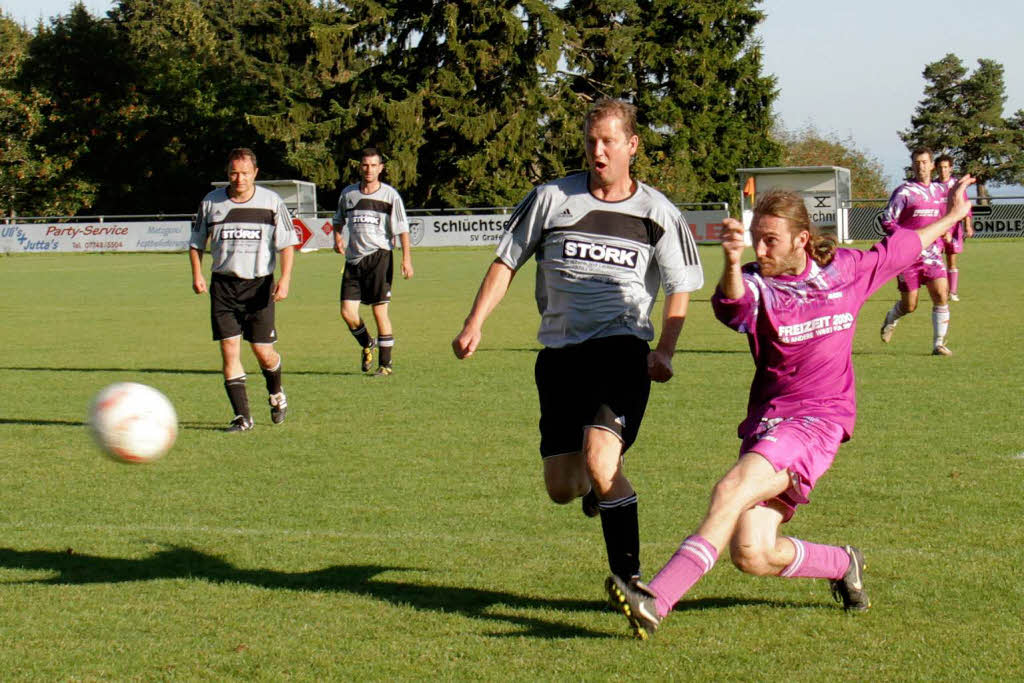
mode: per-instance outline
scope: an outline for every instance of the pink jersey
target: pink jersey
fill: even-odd
[[[920,252],[921,241],[911,230],[897,230],[866,251],[840,248],[829,265],[822,267],[810,259],[804,272],[798,276],[763,277],[756,262],[747,264],[742,269],[745,291],[741,299],[725,299],[717,289],[711,302],[717,318],[731,328],[747,334],[756,369],[749,396],[747,417],[739,426],[739,436],[751,433],[762,419],[805,417],[823,418],[842,426],[844,441],[852,435],[856,417],[855,381],[851,358],[856,316],[865,300],[891,278],[914,263]]]
[[[881,223],[886,232],[891,235],[898,229],[907,229],[914,230],[929,225],[946,214],[948,188],[942,182],[932,182],[927,185],[916,181],[907,181],[894,190],[883,213]],[[927,265],[944,265],[942,238],[920,251],[920,262]]]
[[[965,230],[965,221],[961,221],[956,224],[952,231],[953,242],[958,243],[962,251],[962,247]],[[933,181],[933,183],[937,183],[945,187],[946,194],[947,198],[949,190],[953,188],[958,180],[954,177],[949,177],[951,178],[944,182],[940,180]],[[969,208],[968,216],[973,216],[973,210]],[[966,189],[963,194],[965,199],[968,198]],[[949,251],[947,243],[946,251]],[[954,253],[960,253],[959,249]]]

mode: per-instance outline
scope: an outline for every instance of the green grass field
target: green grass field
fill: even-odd
[[[890,346],[880,344],[877,327],[894,297],[895,283],[864,305],[855,347],[860,409],[857,433],[785,533],[818,542],[859,544],[867,556],[871,612],[851,617],[833,604],[825,581],[752,578],[735,571],[726,558],[687,596],[648,644],[631,640],[624,618],[604,609],[602,583],[607,571],[599,522],[547,501],[540,475],[532,366],[537,348],[532,269],[521,274],[487,325],[481,350],[470,361],[455,361],[449,349],[492,254],[488,249],[416,251],[416,278],[395,285],[396,375],[383,380],[361,376],[356,345],[336,314],[341,258],[329,252],[299,255],[290,298],[277,315],[290,411],[285,425],[270,425],[262,379],[248,348],[244,353],[257,430],[232,436],[221,431],[231,418],[209,332],[207,298],[192,295],[186,255],[51,255],[0,257],[3,359],[0,363],[0,678],[41,680],[650,679],[796,680],[1021,679],[1024,632],[1024,357],[1018,265],[1024,261],[1024,241],[974,241],[962,260],[962,302],[953,305],[949,358],[932,358],[929,304],[903,320]],[[627,471],[639,493],[643,559],[647,574],[659,568],[702,515],[711,485],[735,457],[752,367],[744,338],[715,322],[707,300],[721,268],[718,248],[702,248],[708,284],[694,298],[671,383],[655,386],[640,439],[627,458]],[[182,424],[177,445],[161,462],[142,466],[119,465],[99,455],[84,424],[90,397],[108,383],[128,380],[154,385],[174,401]]]

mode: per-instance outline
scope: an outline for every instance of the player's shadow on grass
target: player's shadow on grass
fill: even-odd
[[[106,373],[164,374],[179,375],[221,375],[223,370],[215,369],[161,368],[100,367],[68,367],[54,366],[50,367],[32,366],[0,366],[0,371],[53,372]],[[356,371],[310,370],[287,370],[287,375],[332,376],[345,375],[361,375],[365,373]]]
[[[86,422],[73,420],[37,419],[0,418],[0,424],[32,425],[39,426],[67,426],[80,428],[86,426]]]
[[[73,585],[146,581],[164,579],[197,579],[215,583],[241,583],[271,589],[302,591],[332,591],[368,597],[399,607],[460,614],[470,618],[516,625],[522,629],[509,633],[490,633],[493,637],[584,638],[607,638],[615,635],[557,621],[512,613],[527,610],[551,610],[567,612],[588,612],[604,610],[604,601],[549,599],[507,592],[439,585],[404,582],[377,577],[387,572],[414,571],[410,568],[373,565],[337,565],[314,571],[293,573],[264,569],[241,569],[215,556],[186,547],[173,547],[140,559],[97,556],[66,551],[0,549],[0,568],[56,572],[54,577],[13,582],[0,583],[0,590],[5,585],[28,584]]]

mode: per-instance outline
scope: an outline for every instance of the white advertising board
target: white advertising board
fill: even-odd
[[[129,251],[187,251],[192,222],[186,220],[172,221],[148,221],[77,223],[0,224],[0,252],[11,253]]]

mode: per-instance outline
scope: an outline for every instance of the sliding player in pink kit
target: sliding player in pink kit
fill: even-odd
[[[955,302],[959,301],[958,290],[958,279],[959,274],[958,261],[959,254],[963,252],[965,235],[968,238],[973,237],[974,233],[971,213],[968,213],[967,217],[955,226],[944,238],[943,248],[945,253],[948,276],[949,294],[949,300]],[[947,190],[955,185],[956,179],[952,172],[952,158],[945,154],[936,158],[937,182],[945,186]]]
[[[880,333],[882,343],[889,343],[900,318],[916,310],[918,301],[918,289],[924,283],[932,299],[933,355],[946,356],[952,355],[945,342],[950,320],[947,274],[943,258],[943,240],[939,239],[933,243],[926,244],[915,262],[900,274],[897,282],[900,298],[886,315]],[[931,223],[944,214],[946,208],[948,188],[945,184],[931,181],[933,166],[931,150],[919,147],[911,153],[913,180],[905,182],[894,191],[882,216],[882,226],[889,235],[900,229],[918,229]]]
[[[794,193],[768,192],[756,205],[751,230],[757,261],[741,267],[743,228],[735,219],[725,219],[722,242],[726,266],[711,301],[716,315],[726,325],[747,335],[756,370],[750,391],[747,416],[737,429],[742,441],[738,461],[713,488],[707,516],[648,585],[611,576],[605,583],[613,606],[626,615],[637,637],[647,639],[679,600],[714,564],[728,545],[733,565],[749,574],[829,579],[834,594],[847,610],[864,611],[871,605],[862,583],[863,555],[858,549],[817,544],[778,535],[779,529],[808,498],[819,477],[830,467],[840,444],[852,435],[856,415],[855,386],[851,355],[856,316],[865,300],[891,278],[915,262],[924,246],[931,244],[966,214],[969,206],[962,190],[974,180],[968,175],[957,183],[947,216],[916,230],[898,230],[866,251],[837,248],[833,239],[821,236],[811,224],[802,198]]]

